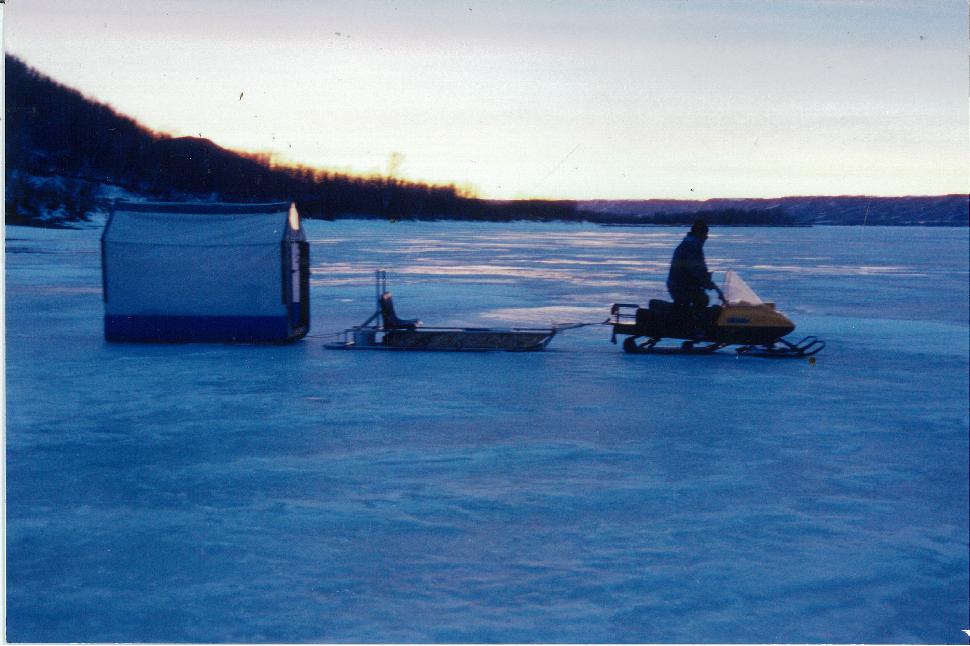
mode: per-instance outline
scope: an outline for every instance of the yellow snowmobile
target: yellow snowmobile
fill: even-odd
[[[637,304],[617,303],[612,305],[610,323],[613,329],[612,342],[616,343],[616,335],[627,335],[622,344],[625,351],[633,353],[708,354],[731,345],[737,345],[736,351],[738,355],[769,357],[806,357],[819,353],[826,345],[815,336],[808,336],[795,343],[782,338],[795,330],[795,324],[783,314],[776,310],[774,303],[763,302],[735,271],[728,270],[726,274],[723,287],[719,292],[722,303],[698,310],[661,300],[650,300],[646,309]],[[658,345],[664,338],[682,340],[679,345],[671,346]]]

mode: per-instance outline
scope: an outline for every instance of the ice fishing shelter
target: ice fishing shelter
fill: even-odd
[[[217,342],[286,342],[305,336],[309,328],[309,248],[294,204],[139,203],[118,201],[101,237],[105,338],[110,341]]]

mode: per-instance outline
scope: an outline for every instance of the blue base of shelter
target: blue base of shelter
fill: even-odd
[[[288,317],[248,316],[139,316],[105,315],[104,322],[105,337],[108,341],[125,342],[198,342],[233,343],[280,343],[294,340],[306,335],[306,329],[291,329]]]

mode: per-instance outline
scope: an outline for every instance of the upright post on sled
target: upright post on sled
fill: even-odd
[[[380,276],[381,270],[375,270],[375,296],[376,312],[380,326],[383,327],[383,322],[380,318],[380,299],[381,295],[380,286]]]
[[[386,271],[382,269],[378,269],[375,273],[376,301],[379,326],[382,330],[385,327],[386,323],[383,316],[382,301],[382,295],[387,292],[386,281]]]

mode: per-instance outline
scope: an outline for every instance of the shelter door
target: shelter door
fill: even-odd
[[[290,244],[290,292],[291,296],[289,309],[291,325],[298,326],[301,322],[301,275],[300,271],[301,261],[301,250],[298,242],[294,242]]]
[[[290,258],[291,262],[290,267],[292,303],[300,303],[300,264],[301,252],[299,242],[295,242],[290,245],[291,249]]]

